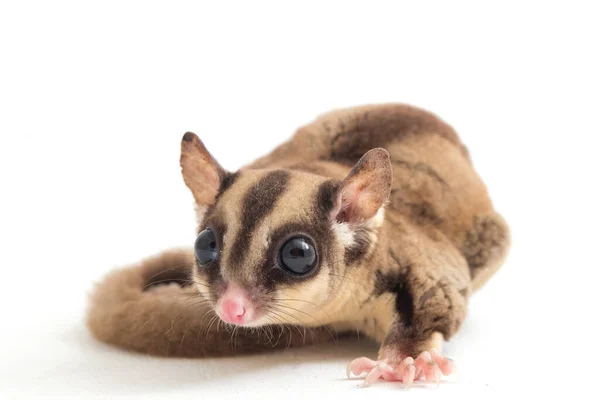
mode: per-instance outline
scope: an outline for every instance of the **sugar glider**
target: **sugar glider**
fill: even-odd
[[[194,357],[240,354],[328,341],[346,334],[359,332],[381,343],[377,359],[359,357],[349,362],[347,374],[365,374],[365,385],[380,379],[402,381],[408,385],[419,378],[434,381],[453,371],[454,363],[443,355],[442,344],[460,330],[471,294],[483,286],[504,262],[510,243],[510,231],[503,217],[496,212],[486,187],[472,165],[469,153],[453,128],[431,112],[404,104],[374,104],[330,111],[301,127],[276,149],[236,171],[226,171],[193,132],[182,135],[180,163],[184,182],[193,195],[197,217],[197,234],[193,248],[168,251],[109,274],[93,291],[88,316],[88,326],[97,339],[123,348],[156,355]]]

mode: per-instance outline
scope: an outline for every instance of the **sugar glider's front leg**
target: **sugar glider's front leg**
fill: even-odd
[[[466,315],[467,298],[469,294],[469,279],[464,265],[460,261],[454,265],[439,267],[433,264],[427,265],[413,264],[408,273],[395,287],[390,288],[389,293],[394,295],[391,301],[387,301],[387,306],[394,309],[386,321],[377,321],[389,327],[379,350],[378,361],[363,357],[353,360],[346,369],[349,377],[351,372],[356,375],[367,372],[363,385],[368,385],[381,378],[386,380],[403,381],[409,388],[413,381],[423,378],[439,383],[442,374],[449,375],[453,372],[454,362],[442,354],[443,339],[449,339],[460,327]]]
[[[400,349],[398,345],[392,342],[384,345],[380,348],[378,360],[374,360],[366,357],[361,357],[354,360],[347,366],[347,373],[350,378],[351,374],[358,375],[367,372],[363,385],[367,386],[381,378],[390,381],[401,381],[410,387],[414,381],[423,377],[427,380],[439,383],[441,373],[448,376],[454,371],[454,362],[442,354],[443,335],[439,332],[434,332],[424,344],[421,351],[415,351],[419,355],[414,357],[407,354],[414,354]]]

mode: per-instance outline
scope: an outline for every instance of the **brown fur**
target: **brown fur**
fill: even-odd
[[[223,171],[194,134],[185,134],[182,146],[182,169],[184,180],[196,198],[200,231],[209,226],[218,236],[220,259],[206,266],[195,265],[192,251],[165,254],[108,275],[93,294],[88,319],[90,329],[98,339],[117,346],[153,354],[189,356],[236,354],[304,343],[299,332],[308,327],[317,342],[357,329],[381,343],[380,357],[413,356],[452,337],[462,326],[470,294],[481,287],[500,268],[511,242],[507,223],[494,209],[485,186],[472,166],[467,150],[453,129],[432,113],[405,105],[390,104],[365,106],[333,111],[298,129],[295,135],[276,149],[233,174]],[[277,330],[275,337],[256,329],[239,329],[230,344],[231,328],[219,326],[211,307],[231,281],[246,288],[264,313],[257,324]],[[314,240],[320,260],[314,273],[294,279],[275,266],[272,256],[287,236],[300,233]],[[143,290],[150,281],[160,283],[152,275],[171,274],[167,280],[186,283],[170,289]],[[186,278],[171,273],[176,266],[187,272]],[[292,324],[300,328],[287,330]]]
[[[323,328],[310,330],[309,334],[283,325],[263,330],[249,330],[243,334],[232,335],[232,330],[219,325],[211,308],[206,302],[198,298],[197,292],[189,283],[190,268],[193,263],[193,255],[187,251],[176,251],[172,250],[149,258],[136,265],[118,269],[108,274],[93,293],[86,322],[96,338],[103,342],[130,350],[158,356],[179,357],[199,357],[228,355],[234,352],[238,354],[248,354],[310,343],[318,343],[332,340],[332,333]],[[185,284],[169,287],[168,283]]]

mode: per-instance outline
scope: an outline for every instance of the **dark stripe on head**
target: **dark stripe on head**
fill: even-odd
[[[289,172],[282,170],[277,170],[268,173],[264,176],[248,191],[243,200],[241,226],[231,250],[231,258],[230,262],[232,267],[241,263],[244,258],[254,230],[258,225],[274,208],[278,199],[279,199],[286,189],[290,178]]]
[[[202,220],[197,228],[197,235],[202,231],[212,218],[217,202],[222,195],[231,187],[239,176],[239,172],[232,173],[226,172],[221,178],[220,186],[213,202],[208,207],[204,213]]]
[[[232,173],[227,173],[221,178],[221,182],[217,195],[216,194],[215,202],[222,196],[225,191],[231,187],[238,177],[239,175],[239,170],[238,172]]]
[[[339,192],[341,182],[337,180],[329,180],[322,183],[318,188],[316,202],[315,206],[316,210],[315,216],[317,220],[324,220],[329,221],[330,217],[330,213],[333,209]]]
[[[314,204],[313,220],[312,223],[317,231],[318,238],[316,238],[324,249],[330,249],[333,238],[333,233],[331,227],[331,219],[330,214],[335,205],[335,201],[338,195],[341,181],[335,180],[329,180],[322,183],[318,188]],[[339,268],[335,264],[333,252],[327,251],[326,259],[332,271],[336,273]]]

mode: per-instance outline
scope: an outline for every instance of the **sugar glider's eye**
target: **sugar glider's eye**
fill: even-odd
[[[217,242],[214,234],[212,230],[208,228],[200,233],[196,239],[194,249],[196,257],[200,264],[204,265],[215,260],[218,254]]]
[[[295,237],[286,241],[281,248],[279,256],[281,267],[291,273],[297,275],[304,275],[310,272],[315,266],[317,257],[315,249],[311,242],[307,238],[301,237]]]

